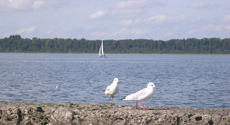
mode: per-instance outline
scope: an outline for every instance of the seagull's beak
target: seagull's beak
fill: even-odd
[[[155,86],[154,88],[157,89],[159,89]]]

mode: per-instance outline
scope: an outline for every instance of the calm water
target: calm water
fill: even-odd
[[[108,104],[108,98],[102,91],[111,83],[115,77],[120,78],[119,91],[115,99],[115,104],[128,105],[135,105],[135,102],[129,101],[121,101],[120,98],[146,87],[148,82],[153,81],[159,89],[155,90],[155,94],[153,98],[147,101],[144,105],[153,106],[169,106],[186,107],[209,108],[230,108],[230,55],[124,55],[108,54],[106,59],[100,59],[97,54],[14,54],[0,53],[0,101],[27,101],[39,103],[79,103]],[[59,85],[59,89],[55,87]]]

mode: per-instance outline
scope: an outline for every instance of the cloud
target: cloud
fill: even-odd
[[[129,30],[128,28],[122,28],[122,29],[116,32],[114,32],[112,36],[124,35],[124,34],[128,35],[126,34],[139,35],[144,34],[150,31],[146,29],[133,29]]]
[[[144,20],[146,22],[160,23],[165,22],[163,21],[171,20],[171,17],[164,15],[155,15],[157,16],[153,16],[149,18]]]
[[[224,18],[225,23],[226,22],[230,22],[230,15],[226,15]]]
[[[201,27],[200,28],[191,30],[187,32],[189,35],[196,33],[199,33],[205,31],[206,32],[210,31],[211,32],[215,31],[216,32],[220,32],[226,30],[230,30],[230,26],[228,24],[227,26],[220,24],[219,25],[209,24],[210,25],[206,25]]]
[[[41,0],[37,1],[34,1],[32,5],[32,9],[33,7],[34,9],[42,7],[44,3],[44,1],[39,1]]]
[[[213,28],[217,31],[222,31],[226,28],[222,25],[218,25]]]
[[[53,30],[49,30],[45,32],[47,36],[48,35],[53,34],[55,32]]]
[[[149,2],[146,0],[130,0],[126,1],[122,1],[116,4],[114,8],[119,9],[132,9],[130,8],[135,9],[145,7],[149,5]]]
[[[166,5],[165,2],[152,0],[124,0],[120,0],[120,2],[119,2],[113,6],[111,13],[112,14],[118,16],[123,16],[127,17],[127,15],[132,15],[143,14],[147,12],[149,12],[149,10],[154,8],[157,7],[165,6]]]
[[[42,7],[46,4],[52,5],[58,2],[54,0],[45,1],[43,0],[0,0],[0,12],[4,12],[15,11],[23,10],[38,9]]]
[[[199,30],[202,31],[214,29],[214,25],[210,24],[211,25],[207,25],[200,28]]]
[[[128,26],[131,25],[138,23],[142,20],[139,19],[135,19],[137,20],[127,20],[121,21],[121,23],[120,24]]]
[[[118,36],[116,35],[127,33],[128,29],[126,28],[124,28],[121,30],[113,33],[113,36]]]
[[[210,30],[211,31],[215,30],[216,31],[221,31],[225,29],[226,28],[222,25],[217,25],[209,24],[211,25],[207,25],[200,28],[199,30],[202,31]]]
[[[124,25],[128,25],[126,26],[131,25],[134,23],[133,20],[124,20],[123,22],[122,20],[120,24]]]
[[[203,2],[195,2],[191,4],[190,7],[193,8],[201,8],[205,7],[205,3]]]
[[[130,33],[137,35],[139,35],[144,34],[148,32],[148,30],[144,29],[134,29],[130,31],[132,32]]]
[[[157,16],[153,16],[145,20],[145,22],[154,23],[154,24],[158,24],[168,21],[168,22],[171,21],[178,21],[186,19],[186,16],[184,15],[174,16],[160,15],[155,15]]]
[[[143,9],[115,9],[111,11],[111,14],[116,16],[127,17],[129,14],[129,16],[133,15],[137,15],[143,12]]]
[[[96,19],[102,17],[105,13],[105,11],[99,11],[97,12],[92,14],[87,18],[92,19]]]
[[[91,36],[99,38],[97,37],[104,37],[108,34],[105,32],[96,31],[96,32],[91,33]]]
[[[23,9],[27,6],[29,6],[27,5],[31,2],[27,0],[1,0],[0,3],[0,10],[1,12],[4,11],[18,10],[22,10]]]
[[[225,27],[226,30],[230,30],[230,25],[226,26]]]
[[[38,28],[35,26],[34,26],[27,28],[23,28],[19,30],[18,30],[17,34],[29,33],[33,32]]]
[[[151,22],[156,24],[157,22],[157,24],[162,23],[166,21],[178,21],[186,19],[186,16],[184,15],[174,16],[160,15],[155,15],[157,16],[153,16],[145,20],[147,22]]]
[[[168,32],[163,35],[164,37],[168,37],[172,35],[172,33],[170,32]]]
[[[85,30],[91,30],[95,28],[95,26],[89,26],[85,27]]]
[[[160,15],[154,15],[156,16],[152,16],[148,18],[144,19],[128,20],[121,21],[121,23],[119,24],[129,26],[129,25],[133,25],[139,23],[147,23],[160,24],[165,22],[169,22],[178,21],[184,20],[188,17],[185,15],[174,16]]]

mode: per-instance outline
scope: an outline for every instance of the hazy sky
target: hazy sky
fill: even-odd
[[[142,38],[147,39],[162,40],[191,38],[207,38],[216,37],[223,38],[230,37],[230,0],[0,0],[0,38],[9,37],[9,35],[18,34],[25,38],[31,38],[35,37],[42,38],[71,38],[102,39],[137,39]]]

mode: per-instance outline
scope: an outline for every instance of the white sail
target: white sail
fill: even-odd
[[[99,55],[100,57],[104,56],[103,44],[103,40],[102,39],[101,45],[99,51]]]
[[[100,46],[99,52],[99,56],[103,55],[102,54],[102,46]]]
[[[101,46],[102,49],[102,56],[104,56],[103,43],[103,39],[101,44],[102,48]]]

